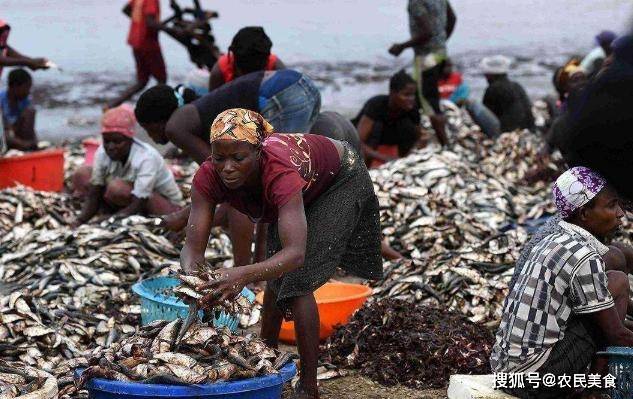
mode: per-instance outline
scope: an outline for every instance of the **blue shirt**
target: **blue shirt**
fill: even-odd
[[[0,91],[0,108],[3,118],[10,126],[16,123],[21,115],[31,104],[30,98],[28,97],[18,102],[17,108],[12,108],[9,103],[8,90]]]

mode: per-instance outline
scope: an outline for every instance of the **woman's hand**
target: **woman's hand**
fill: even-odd
[[[175,232],[180,232],[186,227],[188,220],[191,208],[188,206],[179,211],[169,214],[162,216],[160,226],[170,231]]]
[[[250,282],[247,275],[247,270],[243,267],[235,267],[228,269],[224,269],[216,272],[221,275],[207,284],[206,288],[211,289],[213,291],[199,300],[202,308],[209,308],[217,303],[221,303],[225,301],[233,301],[239,295],[246,284]]]

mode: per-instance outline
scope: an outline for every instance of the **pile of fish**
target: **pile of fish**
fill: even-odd
[[[441,305],[463,312],[473,321],[488,321],[500,318],[501,303],[507,294],[507,285],[520,249],[529,237],[523,224],[554,212],[555,208],[551,200],[547,182],[539,182],[531,186],[522,183],[538,156],[541,139],[529,131],[506,133],[493,142],[453,115],[453,144],[449,149],[425,148],[370,172],[380,204],[382,232],[392,246],[413,260],[384,263],[385,279],[375,283],[375,296],[407,299],[431,305]],[[557,174],[559,164],[544,165]]]
[[[50,374],[19,362],[10,362],[0,361],[0,398],[5,399],[50,399],[57,398],[58,392],[58,387],[56,378]]]
[[[221,299],[215,295],[219,292],[210,287],[210,283],[220,277],[218,271],[207,271],[211,268],[207,265],[205,268],[189,275],[181,274],[177,276],[181,281],[180,285],[173,289],[174,294],[187,303],[194,303],[196,308],[203,309],[213,300]],[[225,300],[221,302],[217,302],[213,304],[214,310],[223,310],[229,314],[242,314],[250,311],[251,305],[250,300],[239,294],[235,300]]]
[[[75,210],[74,201],[68,196],[56,193],[40,191],[35,191],[29,188],[22,186],[18,186],[13,188],[8,188],[0,191],[0,233],[4,234],[17,228],[22,230],[27,229],[56,229],[62,227],[73,214]]]
[[[322,360],[340,366],[359,370],[361,374],[385,385],[401,384],[417,389],[445,386],[451,373],[486,374],[490,372],[489,357],[494,341],[493,336],[487,328],[469,321],[460,314],[395,299],[385,299],[378,301],[372,301],[355,313],[348,324],[338,327],[322,348]]]
[[[253,334],[245,335],[233,335],[228,328],[217,329],[199,322],[186,327],[181,339],[177,342],[181,330],[182,319],[177,319],[171,322],[157,321],[142,327],[136,334],[110,346],[109,348],[96,350],[88,361],[89,366],[82,374],[77,387],[81,387],[91,378],[102,378],[121,381],[135,381],[145,383],[188,384],[198,384],[211,383],[216,381],[246,378],[277,373],[294,355],[270,348],[260,339]]]
[[[179,270],[179,248],[164,237],[164,231],[157,225],[158,219],[135,216],[122,219],[111,218],[99,224],[86,224],[71,230],[65,223],[79,210],[67,195],[38,192],[22,187],[1,190],[0,220],[2,235],[0,239],[0,359],[6,361],[19,361],[26,366],[33,367],[56,376],[61,389],[72,384],[72,368],[87,364],[85,356],[96,348],[107,348],[122,337],[135,333],[140,320],[140,307],[130,288],[134,282],[156,275],[164,275]],[[223,261],[231,257],[229,238],[216,232],[210,241],[206,255],[210,261]]]

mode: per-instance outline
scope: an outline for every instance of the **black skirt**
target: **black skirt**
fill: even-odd
[[[373,185],[365,164],[345,142],[345,150],[341,163],[341,168],[330,188],[305,208],[307,227],[306,255],[304,265],[274,280],[268,282],[268,287],[276,296],[276,303],[287,319],[291,317],[290,307],[292,297],[302,296],[314,291],[328,281],[339,267],[359,277],[369,279],[382,279],[381,238],[378,201],[374,192]],[[267,248],[269,257],[282,249],[277,223],[269,225]]]

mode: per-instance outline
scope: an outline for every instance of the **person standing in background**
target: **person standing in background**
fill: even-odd
[[[48,69],[47,62],[49,61],[45,58],[31,58],[20,53],[8,45],[8,39],[11,29],[10,25],[4,20],[0,19],[0,78],[2,75],[3,66],[16,66],[27,67],[32,70],[43,69]]]
[[[414,61],[414,76],[418,84],[418,95],[421,106],[425,114],[429,115],[431,123],[441,145],[448,144],[445,129],[445,120],[441,112],[439,103],[440,99],[438,83],[442,73],[443,62],[447,57],[446,42],[453,32],[456,21],[456,16],[448,0],[409,0],[408,5],[409,25],[411,37],[408,41],[392,45],[388,52],[397,57],[407,48],[413,48],[415,56]]]
[[[124,91],[121,95],[107,104],[106,108],[116,107],[130,98],[145,87],[152,76],[163,85],[167,79],[166,68],[158,39],[158,35],[160,28],[160,5],[158,0],[130,0],[123,9],[122,12],[131,18],[131,23],[128,38],[128,43],[132,48],[136,66],[137,82]]]

